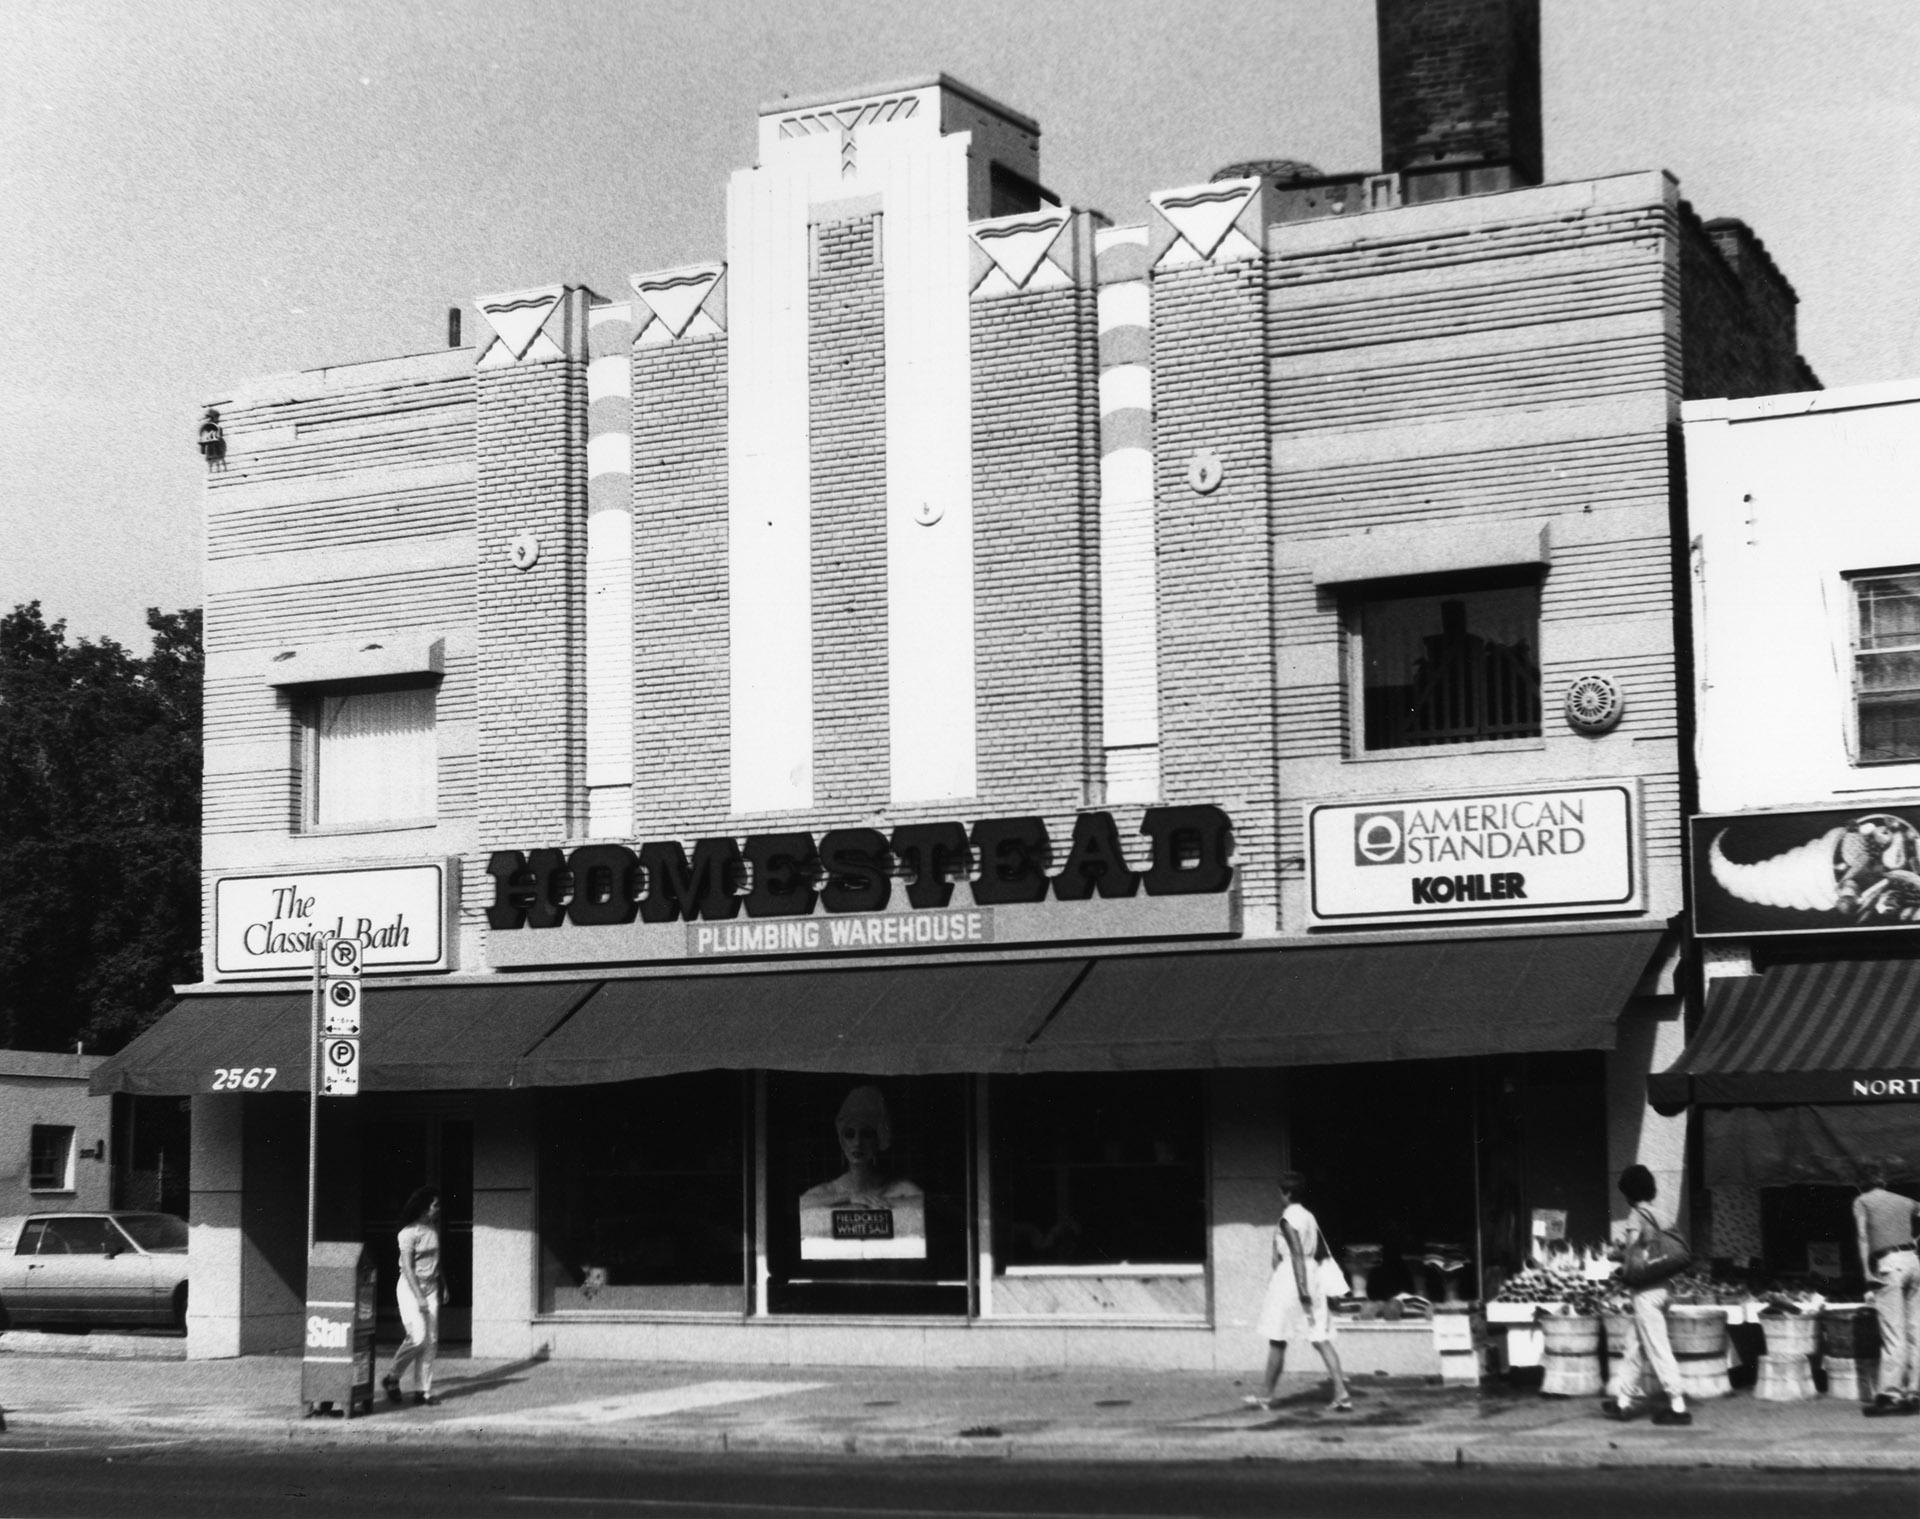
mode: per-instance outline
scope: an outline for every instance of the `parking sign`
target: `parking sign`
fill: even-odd
[[[359,1086],[360,1042],[357,1037],[336,1036],[322,1038],[321,1096],[357,1096]]]

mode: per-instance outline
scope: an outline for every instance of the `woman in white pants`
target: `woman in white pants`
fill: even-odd
[[[438,1340],[440,1307],[444,1295],[441,1275],[440,1198],[437,1188],[423,1185],[410,1196],[402,1212],[402,1226],[398,1234],[400,1279],[396,1289],[399,1313],[408,1334],[381,1385],[393,1403],[402,1402],[402,1377],[410,1367],[417,1367],[413,1401],[417,1406],[437,1403],[431,1389]]]
[[[1635,1416],[1645,1373],[1649,1365],[1669,1403],[1653,1411],[1652,1423],[1663,1425],[1690,1425],[1693,1421],[1684,1398],[1680,1371],[1671,1344],[1665,1315],[1671,1290],[1665,1281],[1632,1288],[1632,1309],[1637,1332],[1627,1345],[1609,1398],[1601,1405],[1604,1416],[1622,1421]],[[1626,1230],[1619,1247],[1622,1257],[1640,1240],[1665,1231],[1650,1207],[1658,1194],[1655,1180],[1646,1166],[1635,1164],[1624,1169],[1617,1187],[1630,1206]]]

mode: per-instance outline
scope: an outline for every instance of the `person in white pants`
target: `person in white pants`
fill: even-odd
[[[1684,1397],[1682,1377],[1671,1345],[1666,1316],[1670,1290],[1665,1281],[1631,1289],[1636,1334],[1626,1347],[1609,1398],[1601,1408],[1606,1417],[1622,1420],[1634,1417],[1645,1374],[1649,1364],[1669,1404],[1654,1410],[1651,1422],[1662,1425],[1690,1425],[1693,1421]],[[1640,1240],[1664,1230],[1650,1207],[1658,1192],[1653,1176],[1644,1165],[1629,1165],[1619,1179],[1618,1188],[1631,1210],[1620,1246],[1622,1255]]]
[[[1875,1401],[1863,1411],[1870,1417],[1920,1414],[1920,1253],[1916,1253],[1914,1234],[1920,1207],[1913,1199],[1888,1189],[1889,1167],[1876,1161],[1865,1168],[1866,1189],[1853,1202],[1857,1246],[1881,1333],[1880,1379]]]
[[[402,1211],[402,1226],[398,1234],[400,1278],[396,1290],[399,1313],[408,1334],[381,1383],[389,1399],[397,1404],[403,1400],[402,1378],[409,1368],[416,1368],[415,1405],[436,1404],[432,1389],[443,1288],[441,1272],[440,1197],[436,1187],[422,1186],[411,1195]]]

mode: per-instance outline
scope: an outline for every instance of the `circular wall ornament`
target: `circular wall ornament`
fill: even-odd
[[[540,545],[536,533],[524,532],[514,536],[508,543],[508,556],[513,568],[523,571],[530,569],[539,561]]]
[[[1186,482],[1196,494],[1207,495],[1215,491],[1224,480],[1224,464],[1219,455],[1208,448],[1195,451],[1189,458],[1186,469]]]
[[[1565,695],[1564,709],[1568,725],[1576,731],[1589,734],[1604,733],[1618,724],[1624,711],[1624,698],[1617,681],[1607,674],[1589,673],[1578,676],[1570,682]]]
[[[929,501],[923,500],[915,510],[914,519],[917,524],[927,528],[941,522],[944,515],[943,508]]]

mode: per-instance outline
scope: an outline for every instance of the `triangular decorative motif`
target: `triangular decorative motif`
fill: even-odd
[[[973,243],[1004,275],[1015,289],[1024,289],[1061,236],[1070,218],[1065,207],[1049,207],[1035,213],[1024,213],[975,224],[969,230]]]
[[[1240,179],[1214,182],[1193,188],[1150,194],[1149,201],[1201,261],[1212,259],[1228,233],[1259,189],[1259,179]]]
[[[664,329],[667,337],[674,339],[687,335],[695,317],[701,313],[723,279],[724,265],[713,264],[687,267],[653,274],[631,276],[630,283],[643,308],[644,313]],[[650,341],[659,341],[659,335],[648,333]],[[724,307],[722,303],[720,325],[723,326]],[[642,327],[651,325],[643,320]]]
[[[564,286],[553,286],[540,289],[507,293],[483,298],[478,303],[482,315],[488,321],[515,362],[523,360],[564,296]]]

